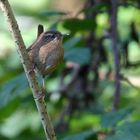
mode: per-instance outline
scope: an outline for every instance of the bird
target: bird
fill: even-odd
[[[63,34],[62,33],[58,31],[54,31],[50,30],[51,31],[42,32],[38,37],[34,43],[28,48],[27,47],[27,52],[30,60],[33,65],[33,67],[36,71],[40,73],[43,79],[43,87],[45,90],[45,78],[46,76],[51,74],[57,67],[59,63],[63,60],[64,54],[64,50],[62,46],[63,36]]]

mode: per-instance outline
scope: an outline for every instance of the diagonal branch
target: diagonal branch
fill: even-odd
[[[4,15],[6,20],[9,25],[9,28],[14,40],[17,47],[18,52],[20,57],[20,59],[23,65],[24,69],[25,72],[31,89],[33,94],[33,96],[35,100],[36,105],[41,118],[42,124],[45,132],[46,138],[46,139],[51,140],[56,140],[56,138],[54,130],[48,114],[44,99],[42,96],[42,98],[38,98],[42,93],[43,95],[43,90],[40,89],[35,74],[33,70],[33,68],[26,51],[26,47],[25,46],[22,38],[20,33],[18,25],[14,16],[12,10],[8,1],[9,0],[0,0],[0,7]]]

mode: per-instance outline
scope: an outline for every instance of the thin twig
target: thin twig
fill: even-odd
[[[114,99],[113,106],[113,110],[116,110],[118,108],[120,99],[120,79],[119,75],[120,69],[119,58],[119,54],[117,46],[117,0],[111,0],[112,6],[111,20],[112,32],[111,31],[112,42],[113,54],[114,58],[115,72],[115,86]]]
[[[6,19],[8,24],[9,24],[9,28],[13,37],[14,40],[17,47],[18,52],[20,57],[20,59],[23,65],[26,75],[28,79],[29,84],[33,94],[33,97],[38,100],[35,100],[35,101],[38,111],[40,115],[44,130],[45,131],[46,139],[51,140],[56,140],[56,138],[54,130],[48,114],[44,99],[43,97],[41,98],[37,98],[42,96],[39,95],[43,94],[43,90],[40,89],[35,74],[33,70],[33,68],[26,51],[26,47],[25,46],[22,38],[20,33],[18,25],[14,16],[12,10],[8,1],[9,0],[0,0],[0,7]]]

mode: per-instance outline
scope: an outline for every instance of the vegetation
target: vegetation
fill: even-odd
[[[64,1],[55,1],[43,0],[37,1],[31,0],[27,2],[12,0],[10,2],[21,30],[22,35],[27,47],[30,46],[37,36],[37,28],[38,24],[43,24],[46,30],[57,30],[63,33],[68,33],[69,36],[64,37],[63,45],[65,52],[64,60],[57,70],[47,78],[46,85],[47,90],[46,99],[47,107],[53,122],[58,139],[63,140],[140,140],[140,102],[140,46],[140,2],[137,0],[134,1],[128,0],[123,1],[119,0],[106,1],[108,0],[92,0],[82,1],[78,0]],[[0,139],[5,140],[28,140],[33,139],[37,140],[44,139],[44,134],[40,119],[25,75],[13,40],[9,33],[7,25],[3,17],[2,12],[0,12],[0,58]],[[39,75],[37,80],[41,83],[42,81]],[[70,8],[72,4],[75,8]]]

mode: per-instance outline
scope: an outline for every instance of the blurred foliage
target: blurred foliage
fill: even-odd
[[[35,0],[25,1],[9,0],[13,9],[26,45],[29,47],[36,38],[37,26],[39,24],[43,24],[46,30],[54,29],[70,35],[65,37],[63,45],[65,52],[64,61],[53,74],[48,77],[46,86],[48,91],[46,98],[48,109],[54,124],[58,139],[67,140],[140,140],[140,80],[140,38],[140,2],[137,0],[133,1],[129,0],[118,0],[117,19],[118,38],[117,45],[119,51],[120,73],[122,77],[121,82],[121,95],[118,110],[114,112],[112,111],[114,99],[114,92],[116,87],[114,85],[114,75],[115,71],[114,64],[114,56],[112,48],[112,40],[110,37],[111,26],[110,19],[112,12],[112,6],[110,0],[89,0],[85,1],[75,0],[63,1]],[[0,140],[28,140],[32,139],[37,140],[44,139],[44,134],[32,95],[25,75],[22,67],[11,36],[1,11],[0,13],[0,98]],[[71,5],[76,5],[77,9],[70,9]],[[38,79],[41,84],[41,79],[38,75]]]

